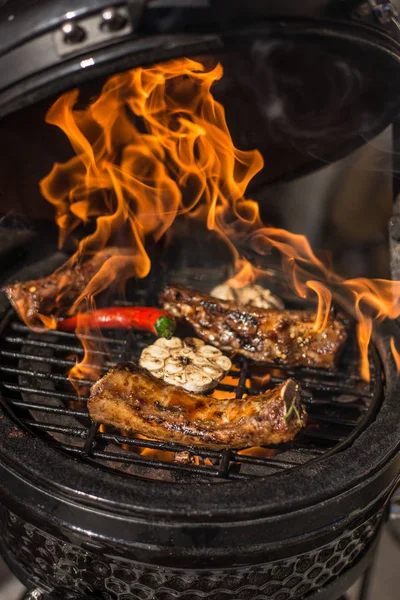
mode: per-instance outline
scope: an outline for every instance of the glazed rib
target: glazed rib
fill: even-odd
[[[4,290],[13,307],[21,318],[31,326],[40,326],[43,324],[38,317],[38,312],[42,315],[57,317],[67,314],[71,314],[69,310],[74,302],[84,290],[87,284],[100,269],[106,260],[117,254],[119,250],[115,248],[109,248],[97,253],[91,258],[82,263],[69,261],[62,266],[49,276],[36,280],[25,281],[5,286]]]
[[[292,366],[308,366],[326,368],[332,368],[341,349],[347,338],[346,328],[343,322],[330,316],[325,330],[319,332],[314,330],[316,315],[311,311],[263,309],[244,306],[234,302],[219,300],[189,289],[169,286],[164,289],[160,297],[161,304],[178,319],[184,320],[192,326],[198,336],[208,343],[216,346],[225,352],[239,353],[257,362],[267,362],[271,361]]]
[[[291,379],[264,394],[243,399],[219,399],[190,393],[155,378],[131,362],[113,368],[92,387],[88,405],[90,414],[93,421],[114,426],[125,431],[132,431],[156,440],[215,449],[230,448],[241,448],[290,441],[306,424],[306,414],[300,403],[300,387]]]

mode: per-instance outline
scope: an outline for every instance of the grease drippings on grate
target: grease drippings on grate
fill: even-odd
[[[260,393],[292,375],[302,385],[303,400],[309,415],[309,421],[304,431],[289,443],[239,451],[226,450],[220,451],[182,446],[149,440],[139,436],[127,435],[108,426],[91,424],[86,405],[87,397],[78,398],[66,374],[83,352],[79,341],[74,334],[49,331],[45,333],[33,332],[15,318],[11,310],[5,318],[0,350],[1,392],[9,410],[20,423],[56,449],[77,458],[129,476],[175,482],[240,480],[268,475],[320,459],[329,453],[339,451],[350,444],[374,417],[379,407],[382,391],[382,378],[379,360],[375,351],[371,352],[372,381],[366,384],[358,375],[359,363],[357,345],[350,340],[336,370],[305,368],[293,369],[272,364],[259,366],[241,357],[235,361],[232,370],[216,390],[239,398],[246,394]],[[124,334],[109,332],[106,338],[108,352],[104,357],[105,369],[118,362],[137,359],[142,349],[154,339],[150,333],[130,332]]]

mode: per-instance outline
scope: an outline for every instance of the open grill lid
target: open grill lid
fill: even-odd
[[[182,56],[203,57],[210,54],[224,65],[225,77],[213,89],[216,98],[224,104],[235,144],[241,149],[258,148],[264,156],[266,167],[254,184],[259,185],[292,178],[344,156],[383,130],[398,115],[400,100],[400,46],[394,8],[390,2],[368,2],[313,0],[298,2],[215,0],[129,0],[124,3],[101,0],[42,1],[28,0],[11,3],[3,0],[0,15],[0,117],[41,100],[52,98],[67,89],[125,69]]]

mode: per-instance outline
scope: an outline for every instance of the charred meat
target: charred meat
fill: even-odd
[[[245,306],[234,302],[220,300],[188,289],[169,286],[164,289],[160,297],[160,301],[164,308],[177,318],[185,321],[191,325],[200,338],[226,352],[238,353],[258,362],[268,362],[273,361],[291,366],[308,366],[324,368],[330,368],[334,366],[338,354],[347,338],[346,326],[340,319],[330,317],[324,331],[314,331],[316,315],[312,311],[267,309]]]
[[[92,387],[88,407],[93,421],[114,426],[122,430],[135,432],[156,440],[215,449],[228,448],[240,448],[291,441],[306,424],[306,413],[300,403],[300,389],[297,383],[290,379],[271,390],[257,396],[250,396],[243,399],[218,399],[186,392],[181,388],[166,383],[154,377],[132,363],[127,363],[113,368]]]
[[[20,317],[31,326],[41,326],[43,322],[39,319],[38,314],[50,317],[58,317],[66,314],[76,300],[84,290],[86,286],[107,260],[119,252],[117,248],[109,248],[97,253],[92,257],[83,262],[70,260],[49,276],[36,280],[25,281],[5,286],[4,290],[9,300]]]

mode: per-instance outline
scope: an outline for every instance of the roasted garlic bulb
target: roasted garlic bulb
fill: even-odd
[[[224,283],[217,286],[212,290],[211,295],[212,296],[222,300],[234,301],[247,306],[253,306],[259,308],[284,310],[284,305],[281,299],[276,296],[269,290],[257,284],[250,284],[240,288],[233,288],[228,285],[228,283]]]
[[[206,345],[202,340],[195,338],[186,338],[182,340],[176,336],[170,339],[160,338],[153,344],[143,350],[138,364],[154,376],[162,379],[167,383],[181,387],[190,392],[202,393],[214,389],[231,368],[232,364],[229,358],[223,355],[220,350],[210,345]]]

